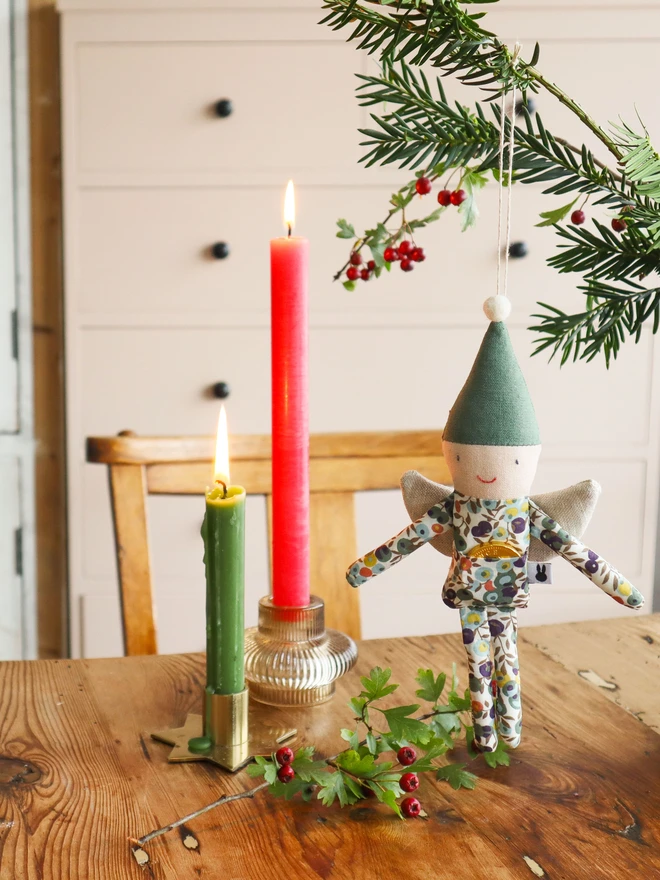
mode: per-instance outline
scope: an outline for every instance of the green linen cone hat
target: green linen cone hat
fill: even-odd
[[[516,358],[506,326],[504,322],[510,311],[510,301],[501,295],[488,298],[484,304],[484,311],[491,322],[483,339],[470,373],[449,414],[442,437],[446,441],[471,445],[494,446],[535,446],[541,443],[534,407],[523,374]]]

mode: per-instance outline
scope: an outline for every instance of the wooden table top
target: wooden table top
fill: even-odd
[[[660,698],[659,693],[660,615],[522,630],[520,637],[525,722],[522,747],[511,753],[511,766],[491,770],[479,763],[476,790],[455,790],[425,774],[418,793],[429,819],[402,821],[372,800],[347,808],[275,800],[267,792],[222,806],[147,844],[150,864],[139,868],[128,842],[197,809],[221,795],[256,785],[244,772],[232,776],[206,764],[168,765],[166,747],[151,740],[148,733],[183,721],[188,711],[200,711],[203,668],[201,655],[81,661],[44,661],[0,664],[0,880],[118,880],[145,877],[154,880],[336,878],[423,878],[465,880],[642,878],[660,876]],[[352,722],[346,699],[360,690],[358,676],[376,665],[391,666],[402,702],[414,702],[414,676],[419,666],[448,670],[454,660],[464,669],[464,653],[458,635],[363,642],[357,666],[341,683],[331,704],[303,711],[282,711],[282,719],[299,728],[298,743],[314,744],[326,755],[343,749],[338,730]]]

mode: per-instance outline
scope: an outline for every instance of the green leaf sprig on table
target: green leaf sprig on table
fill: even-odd
[[[361,106],[378,108],[367,128],[362,129],[365,165],[394,165],[412,170],[415,176],[391,196],[385,218],[362,233],[346,220],[339,221],[339,237],[352,241],[348,260],[335,274],[349,291],[397,264],[408,272],[427,257],[414,241],[415,230],[439,220],[449,206],[444,204],[430,212],[426,206],[434,200],[433,185],[462,194],[459,211],[463,231],[476,222],[478,191],[490,176],[498,178],[501,109],[492,100],[515,86],[521,98],[513,131],[513,174],[510,183],[541,184],[545,196],[562,196],[561,204],[542,211],[539,226],[552,227],[559,237],[558,252],[547,261],[552,270],[579,274],[578,291],[585,296],[585,309],[570,315],[549,303],[539,303],[543,310],[530,329],[538,334],[534,354],[545,351],[563,362],[603,356],[608,367],[628,338],[638,342],[647,323],[654,334],[660,327],[660,191],[660,158],[642,124],[642,132],[621,123],[606,130],[539,69],[540,47],[535,45],[529,58],[515,55],[495,34],[484,27],[484,5],[493,6],[495,0],[324,0],[325,23],[334,30],[348,29],[347,40],[379,59],[381,73],[377,76],[358,75],[357,96]],[[529,95],[543,90],[554,96],[609,150],[612,168],[597,159],[585,144],[576,146],[546,128],[538,113],[529,113]],[[481,89],[485,96],[472,107],[448,101],[440,78],[448,76]],[[592,214],[588,206],[609,211],[608,226]],[[431,83],[420,66],[435,68],[439,76]],[[423,216],[412,216],[419,190]],[[505,143],[510,133],[510,123],[505,122]],[[396,253],[404,241],[407,252]]]
[[[298,749],[291,765],[296,775],[286,784],[278,779],[279,764],[275,753],[269,758],[260,757],[246,769],[250,776],[265,779],[271,794],[289,799],[299,794],[307,801],[316,796],[326,807],[338,802],[341,807],[354,804],[362,799],[374,797],[403,818],[400,801],[406,793],[400,785],[404,774],[434,773],[437,779],[447,781],[454,789],[475,787],[478,777],[468,770],[465,763],[447,762],[463,736],[471,761],[481,757],[491,767],[510,764],[505,745],[490,753],[478,753],[473,746],[473,731],[469,721],[470,700],[469,691],[459,694],[455,667],[446,702],[442,702],[447,676],[442,672],[437,675],[430,669],[420,669],[416,678],[419,687],[415,695],[430,707],[420,715],[421,704],[392,706],[382,703],[400,687],[391,681],[391,670],[377,667],[361,679],[362,691],[348,702],[354,716],[355,727],[341,729],[340,736],[349,744],[345,750],[328,759],[317,759],[314,746]],[[400,764],[396,755],[407,746],[415,752],[414,762]]]
[[[425,815],[418,802],[415,813],[406,808],[404,794],[410,793],[410,777],[429,772],[455,789],[473,789],[479,778],[467,768],[467,762],[452,761],[452,752],[460,745],[463,738],[469,761],[483,760],[490,768],[510,764],[506,746],[502,741],[494,752],[481,753],[474,749],[474,736],[469,713],[471,706],[469,690],[459,693],[459,682],[454,664],[449,690],[443,703],[447,680],[444,671],[436,675],[431,669],[418,669],[416,696],[426,705],[426,711],[418,714],[422,704],[392,706],[389,699],[400,686],[391,681],[391,670],[375,667],[361,681],[362,691],[348,702],[354,716],[354,726],[339,731],[348,747],[331,757],[319,757],[314,746],[299,748],[287,765],[279,765],[276,751],[269,757],[257,757],[247,768],[248,776],[264,779],[259,785],[235,794],[223,794],[214,801],[140,837],[129,837],[133,859],[143,868],[151,860],[144,847],[151,841],[189,823],[196,818],[220,806],[244,799],[252,799],[263,790],[289,801],[298,795],[307,802],[315,797],[328,807],[338,802],[341,807],[355,804],[366,798],[375,798],[402,818]],[[278,778],[283,766],[291,767],[293,772],[285,783]]]

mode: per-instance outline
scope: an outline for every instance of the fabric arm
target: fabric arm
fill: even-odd
[[[556,553],[564,558],[579,571],[592,580],[594,584],[622,605],[637,610],[644,604],[644,597],[626,578],[603,558],[587,547],[578,539],[572,536],[535,504],[530,499],[531,534]]]
[[[347,571],[346,578],[350,586],[357,587],[396,564],[427,542],[452,528],[453,492],[443,503],[434,506],[423,516],[416,520],[391,539],[353,563]]]

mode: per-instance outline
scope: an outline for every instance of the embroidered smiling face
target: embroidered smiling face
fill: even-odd
[[[452,476],[454,488],[460,493],[483,499],[521,498],[529,495],[536,470],[541,449],[541,445],[527,446],[496,446],[464,444],[443,440],[443,452]]]

